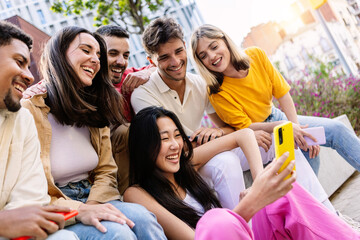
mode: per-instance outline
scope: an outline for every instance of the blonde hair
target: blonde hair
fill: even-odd
[[[250,65],[250,59],[244,52],[239,49],[228,35],[220,29],[212,25],[206,24],[201,26],[192,34],[191,41],[191,50],[193,58],[197,66],[198,70],[200,74],[205,80],[209,88],[209,94],[219,93],[224,77],[223,73],[217,72],[212,71],[205,67],[198,55],[196,54],[196,50],[198,46],[198,42],[200,38],[206,37],[210,39],[222,39],[228,47],[230,54],[231,60],[230,58],[231,63],[237,71],[241,70],[245,70],[249,69]]]

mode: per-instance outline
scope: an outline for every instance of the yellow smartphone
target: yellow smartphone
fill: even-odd
[[[277,126],[273,129],[275,145],[275,151],[276,159],[277,159],[286,152],[289,152],[289,156],[281,167],[278,172],[279,173],[293,160],[295,159],[294,145],[294,141],[293,130],[292,122],[288,121],[284,123]],[[290,174],[284,178],[284,180],[289,179],[291,175]],[[293,169],[294,171],[295,169],[295,165]]]

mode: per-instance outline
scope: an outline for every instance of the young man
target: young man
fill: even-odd
[[[112,82],[115,88],[123,95],[125,99],[124,114],[127,120],[130,122],[133,116],[133,112],[130,105],[130,100],[131,94],[135,88],[147,82],[151,74],[156,68],[151,65],[146,66],[139,69],[133,68],[135,67],[128,68],[128,62],[130,54],[130,50],[129,35],[127,31],[120,26],[106,25],[98,28],[96,32],[102,35],[104,38],[107,46],[109,71]]]
[[[148,81],[151,74],[156,68],[151,65],[139,69],[133,68],[127,68],[130,54],[130,50],[129,35],[126,30],[119,26],[106,25],[99,28],[95,31],[104,37],[107,47],[108,64],[110,76],[113,84],[117,91],[124,96],[124,109],[122,110],[126,119],[130,122],[134,114],[134,113],[130,105],[130,99],[132,91],[137,87]],[[129,185],[128,177],[129,179],[129,158],[127,148],[128,134],[128,126],[122,125],[111,131],[111,139],[113,156],[118,167],[118,187],[121,195]]]
[[[217,116],[208,99],[207,92],[206,82],[198,76],[190,73],[186,73],[187,57],[185,45],[183,39],[183,33],[180,25],[170,18],[159,18],[150,23],[143,33],[143,42],[145,49],[149,55],[148,59],[153,65],[157,66],[157,72],[152,74],[149,81],[135,89],[131,97],[131,103],[135,113],[148,106],[161,106],[174,112],[179,118],[186,132],[192,141],[198,135],[198,145],[202,142],[206,143],[209,139],[222,136],[234,130],[228,126]],[[242,174],[242,169],[247,170],[248,168],[247,161],[240,149],[236,149],[232,152],[225,152],[216,156],[207,163],[199,172],[206,179],[211,179],[215,189],[222,203],[222,196],[232,196],[231,203],[237,203],[240,192],[245,187],[241,184]],[[329,209],[334,210],[318,180],[305,158],[297,150],[297,162],[298,182],[311,192],[319,201],[324,203]],[[219,128],[200,128],[202,118],[205,110],[211,119]],[[273,148],[266,152],[262,147],[261,150],[263,161],[265,163],[273,159]],[[233,154],[236,156],[227,155],[223,155],[229,153]],[[225,207],[231,208],[231,204]],[[236,183],[233,179],[237,179]]]
[[[50,198],[47,193],[47,184],[40,158],[40,146],[34,121],[30,113],[25,109],[21,108],[20,101],[23,92],[33,81],[33,76],[29,70],[30,62],[30,51],[32,47],[32,39],[12,24],[0,21],[0,103],[0,210],[0,237],[13,238],[24,236],[31,236],[37,239],[44,239],[50,234],[54,233],[50,238],[57,239],[77,239],[74,233],[63,230],[55,232],[59,229],[64,227],[64,217],[54,212],[64,211],[69,212],[69,208],[53,206],[41,206],[50,203]]]

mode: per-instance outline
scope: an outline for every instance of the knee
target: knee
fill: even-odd
[[[216,208],[208,211],[204,215],[197,224],[196,229],[196,235],[206,232],[214,236],[224,235],[224,232],[228,234],[234,232],[235,228],[241,228],[242,223],[246,224],[244,220],[242,220],[240,216],[236,216],[236,214],[227,209]],[[231,234],[229,235],[236,236]]]
[[[156,223],[157,224],[156,216],[152,213],[147,210],[146,208],[141,205],[133,203],[125,203],[127,204],[126,208],[127,208],[126,212],[126,216],[130,219],[135,223],[135,226],[147,226],[147,225]]]
[[[128,240],[135,239],[133,240],[137,239],[135,233],[125,224],[123,225],[115,222],[105,221],[100,222],[106,227],[107,231],[103,236],[103,239],[114,240],[123,239],[125,240],[130,239]]]
[[[343,131],[348,129],[345,125],[345,124],[340,121],[334,120],[329,120],[325,126],[324,124],[324,127],[327,135],[328,134],[335,133],[339,133],[343,132]]]

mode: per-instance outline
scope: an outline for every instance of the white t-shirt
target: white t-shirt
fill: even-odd
[[[183,201],[184,202],[189,206],[195,210],[200,214],[202,215],[206,212],[205,211],[203,207],[196,199],[192,197],[188,191],[186,191],[186,195]]]
[[[179,119],[187,135],[189,136],[196,130],[201,127],[201,121],[205,111],[209,114],[214,113],[215,111],[208,99],[206,83],[200,76],[189,73],[186,73],[186,77],[185,79],[186,83],[183,103],[180,102],[180,99],[176,91],[169,88],[161,78],[158,72],[156,70],[150,77],[149,81],[135,89],[131,97],[131,104],[135,112],[136,113],[145,108],[151,106],[160,106],[175,113]]]
[[[61,187],[66,185],[70,182],[76,182],[88,178],[89,174],[98,164],[99,158],[94,148],[91,143],[89,127],[78,127],[66,125],[60,125],[51,113],[47,115],[52,128],[52,133],[50,150],[51,172],[55,182]]]

